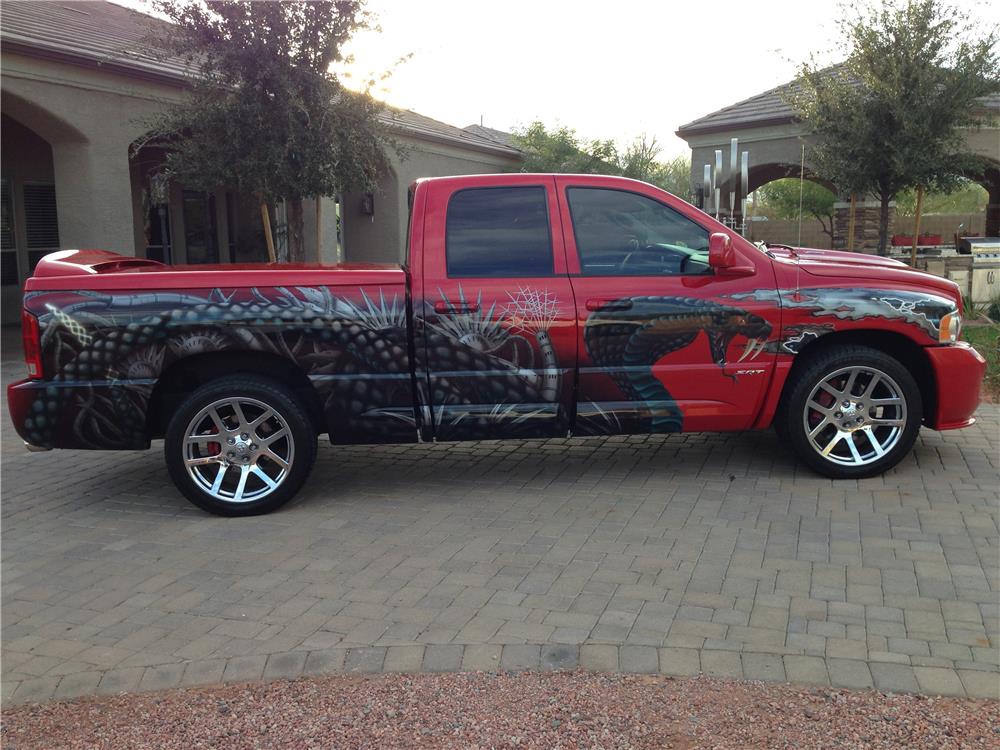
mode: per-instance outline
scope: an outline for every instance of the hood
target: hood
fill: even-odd
[[[895,283],[918,287],[939,294],[943,294],[959,303],[961,297],[958,285],[949,279],[913,269],[899,260],[865,253],[769,245],[767,247],[779,260],[797,264],[800,270],[813,276],[829,278],[861,279],[874,283]]]
[[[775,255],[784,259],[796,259],[809,263],[814,263],[874,267],[907,268],[906,264],[891,258],[857,252],[803,248],[796,248],[784,245],[770,245],[766,247]]]

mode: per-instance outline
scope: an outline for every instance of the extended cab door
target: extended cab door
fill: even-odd
[[[418,380],[424,436],[447,440],[566,436],[569,427],[576,356],[576,309],[567,272],[554,180],[551,176],[494,175],[486,177],[431,180],[426,184],[421,242],[422,278],[414,286],[413,311]]]
[[[642,183],[614,178],[558,176],[557,181],[567,244],[567,256],[577,305],[580,357],[578,398],[574,434],[638,433],[744,429],[750,427],[763,399],[775,359],[772,342],[779,334],[780,311],[774,302],[756,302],[743,294],[758,288],[774,289],[774,274],[768,259],[754,248],[739,247],[741,268],[715,272],[708,264],[709,234],[724,228],[675,197]]]

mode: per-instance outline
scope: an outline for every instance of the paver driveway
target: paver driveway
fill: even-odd
[[[702,435],[446,445],[321,448],[316,471],[297,501],[274,516],[222,520],[196,511],[172,489],[159,452],[100,453],[78,452],[25,453],[3,413],[3,592],[3,697],[14,701],[338,670],[425,670],[571,667],[690,674],[700,671],[737,677],[992,697],[1000,695],[998,652],[1000,410],[983,405],[976,427],[947,435],[924,430],[913,456],[884,478],[833,483],[798,468],[772,433]],[[19,353],[5,332],[4,381],[20,376]]]

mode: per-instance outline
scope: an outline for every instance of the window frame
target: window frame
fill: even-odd
[[[512,185],[492,185],[461,188],[450,193],[445,210],[444,221],[444,264],[445,278],[452,279],[485,279],[494,278],[498,279],[519,278],[550,278],[567,275],[556,271],[556,251],[553,237],[552,216],[549,204],[549,186],[543,183],[532,183]],[[469,191],[500,190],[519,190],[528,189],[541,191],[545,212],[546,234],[549,251],[550,269],[548,273],[527,275],[523,274],[498,274],[494,273],[476,274],[452,274],[449,267],[449,239],[448,224],[452,203],[457,196]]]
[[[657,274],[635,273],[596,274],[586,273],[577,233],[577,220],[573,210],[573,204],[570,198],[570,190],[586,190],[624,193],[640,197],[654,202],[681,218],[702,229],[706,234],[706,238],[711,238],[711,229],[664,202],[643,192],[616,187],[601,185],[568,184],[563,187],[563,192],[565,196],[566,212],[570,219],[570,230],[577,263],[579,267],[579,272],[570,274],[574,277],[589,278],[623,278],[634,277],[655,279],[708,277],[715,273],[710,265],[705,271],[694,273],[690,272],[684,273]]]
[[[58,199],[56,191],[56,184],[54,179],[32,179],[22,180],[20,189],[21,209],[24,225],[24,244],[23,253],[19,252],[18,262],[19,271],[24,270],[23,276],[20,276],[22,282],[33,275],[38,262],[46,255],[59,250],[63,247],[62,238],[59,234],[58,213]],[[55,245],[32,245],[29,239],[30,223],[28,215],[28,188],[39,188],[52,188],[54,229],[57,241]]]
[[[12,289],[20,285],[22,279],[21,270],[20,247],[17,239],[18,225],[16,212],[17,205],[13,179],[3,175],[0,179],[6,187],[9,204],[12,243],[12,247],[0,249],[5,258],[12,257],[14,265],[15,283],[11,284],[1,284],[2,288]]]

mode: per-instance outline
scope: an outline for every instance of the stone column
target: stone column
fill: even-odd
[[[854,251],[872,254],[877,253],[879,234],[880,204],[877,200],[856,200],[855,207]],[[834,204],[834,249],[847,250],[850,218],[850,201],[839,201]],[[888,234],[891,242],[895,212],[895,203],[890,203]]]

